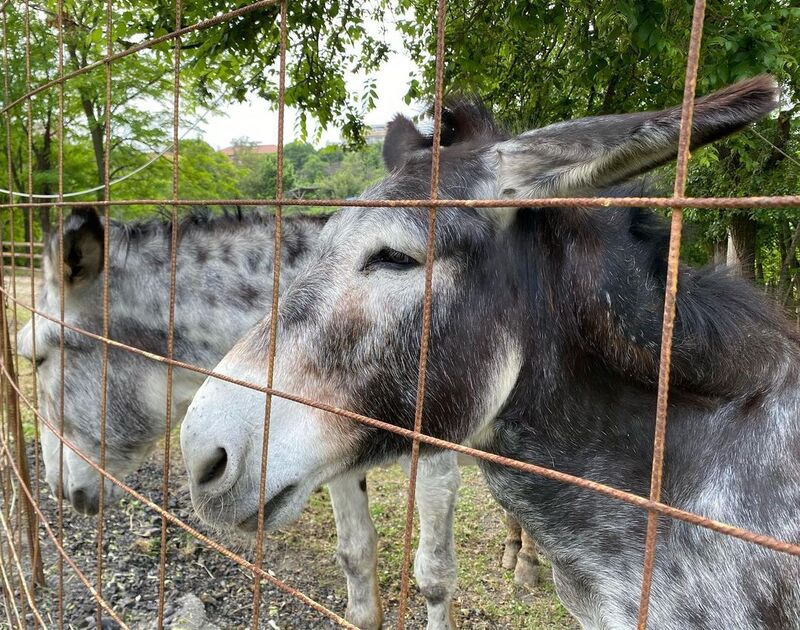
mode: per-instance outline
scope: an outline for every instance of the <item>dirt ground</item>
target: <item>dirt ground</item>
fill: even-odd
[[[459,566],[458,588],[454,606],[460,628],[491,629],[539,628],[549,630],[578,628],[558,601],[546,566],[541,568],[543,578],[536,589],[529,591],[514,586],[512,576],[499,566],[505,534],[501,509],[494,503],[476,467],[462,468],[462,482],[456,514],[456,548]],[[135,628],[154,628],[159,591],[160,517],[141,503],[128,496],[105,514],[103,543],[103,595],[125,622]],[[208,621],[224,628],[251,627],[253,578],[234,562],[207,547],[176,526],[168,526],[166,583],[166,626],[170,628],[179,596],[194,593],[204,604]],[[344,614],[346,599],[345,580],[335,561],[335,529],[327,491],[316,492],[300,520],[292,528],[267,535],[264,567],[277,577],[339,614]],[[380,589],[386,615],[385,628],[395,627],[399,594],[407,482],[399,466],[373,471],[368,478],[371,510],[378,532]],[[261,628],[302,629],[328,628],[337,626],[293,598],[267,585],[262,591]],[[63,521],[64,547],[93,584],[96,579],[97,519],[80,516],[65,506]],[[64,596],[62,602],[65,628],[94,628],[95,600],[66,563],[63,567]],[[215,540],[216,536],[193,516],[177,441],[173,439],[169,510]],[[49,627],[57,627],[59,571],[55,547],[42,529],[47,586],[37,592],[36,601]],[[158,504],[161,500],[163,450],[159,448],[146,465],[127,479],[128,483]],[[426,618],[424,600],[415,590],[413,584],[407,628],[424,628]],[[58,505],[41,479],[41,507],[53,529],[58,529]],[[32,389],[31,367],[22,360],[19,374],[26,392]],[[28,301],[30,288],[26,277],[16,285],[18,298]],[[238,543],[230,548],[250,559],[252,551]],[[29,316],[22,308],[16,310],[20,326]],[[32,412],[22,414],[32,434]],[[0,601],[0,627],[7,617]],[[29,460],[33,462],[33,446],[29,444]]]

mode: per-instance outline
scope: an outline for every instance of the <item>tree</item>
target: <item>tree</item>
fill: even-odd
[[[325,176],[328,169],[328,165],[318,154],[314,153],[305,160],[299,170],[298,175],[299,183],[309,184],[320,181]]]
[[[244,177],[240,184],[242,192],[247,198],[274,199],[276,195],[277,171],[277,158],[275,154],[268,154],[260,157],[259,162],[254,170]],[[284,195],[294,187],[295,181],[294,169],[291,163],[283,163],[283,182]]]
[[[316,119],[324,129],[332,124],[341,125],[346,142],[359,147],[363,142],[363,113],[374,105],[374,84],[367,81],[359,98],[349,94],[345,79],[352,72],[373,72],[388,58],[389,48],[382,38],[371,35],[366,26],[370,19],[383,20],[385,0],[336,0],[332,2],[287,2],[288,17],[287,76],[286,104],[299,109],[301,127],[305,136],[309,117]],[[252,92],[277,105],[278,100],[279,6],[276,2],[210,28],[186,34],[182,43],[186,69],[196,80],[193,88],[198,99],[204,104],[213,103],[220,93],[228,99],[242,101]],[[249,4],[249,0],[186,0],[183,4],[183,26]],[[175,29],[174,3],[170,0],[153,0],[155,12],[141,12],[141,30],[149,36],[163,34]]]
[[[235,199],[243,195],[238,184],[246,172],[236,165],[225,155],[216,151],[204,141],[199,139],[184,139],[179,144],[179,195],[181,199]],[[122,182],[114,188],[114,197],[130,199],[157,199],[170,200],[172,196],[172,162],[175,152],[169,152],[140,173]],[[152,214],[154,208],[145,206],[122,206],[116,211],[119,218],[132,218]],[[143,164],[153,158],[152,153],[140,153],[129,158],[132,164]]]
[[[299,141],[295,141],[284,145],[284,158],[287,163],[291,163],[296,173],[300,170],[310,156],[316,153],[314,148],[310,143]]]
[[[346,139],[353,144],[361,143],[364,128],[360,116],[375,103],[367,81],[361,100],[347,93],[344,77],[355,70],[370,72],[386,58],[388,46],[366,32],[365,22],[381,8],[384,0],[340,0],[330,3],[289,3],[288,89],[285,102],[301,108],[303,130],[311,116],[324,126],[342,123]],[[198,106],[212,107],[256,93],[277,103],[278,7],[277,3],[183,36],[181,44],[181,116],[193,114]],[[128,172],[140,163],[140,155],[168,147],[171,115],[173,42],[168,41],[115,61],[112,65],[112,135],[110,179]],[[37,3],[6,3],[7,33],[9,92],[5,102],[17,99],[30,89],[56,78],[58,20],[56,0]],[[89,137],[93,161],[91,187],[102,183],[105,169],[105,70],[103,66],[68,81],[65,92],[65,165],[78,161],[85,167],[83,137]],[[105,4],[63,0],[65,72],[84,69],[106,55]],[[174,3],[169,0],[118,0],[113,3],[112,52],[121,53],[143,41],[176,29]],[[55,193],[57,91],[54,87],[32,99],[33,192],[40,194]],[[24,102],[9,112],[13,146],[5,147],[5,133],[0,141],[3,165],[7,166],[10,151],[14,188],[18,191],[28,188],[27,115]],[[243,0],[235,2],[184,0],[182,26],[249,4]],[[26,19],[30,21],[31,78],[26,80],[25,63]],[[42,228],[49,227],[48,209],[44,206],[40,214]]]
[[[379,147],[372,145],[362,151],[346,153],[338,167],[333,173],[321,181],[321,191],[325,191],[325,196],[344,199],[357,196],[361,193],[371,184],[375,182],[385,175],[385,171],[382,161]]]

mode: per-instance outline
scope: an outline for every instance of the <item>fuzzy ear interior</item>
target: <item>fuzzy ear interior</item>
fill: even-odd
[[[64,278],[66,283],[73,286],[89,282],[98,276],[103,271],[104,255],[104,228],[95,208],[88,206],[75,208],[64,223],[63,251],[64,261]],[[57,259],[58,251],[57,235],[53,248]]]
[[[501,196],[512,198],[535,198],[589,195],[651,170],[675,158],[678,148],[681,108],[677,106],[663,111],[591,117],[558,123],[524,133],[516,138],[497,145],[497,189]],[[779,86],[772,76],[760,75],[710,94],[696,101],[692,125],[691,148],[696,148],[722,138],[765,116],[778,105]]]

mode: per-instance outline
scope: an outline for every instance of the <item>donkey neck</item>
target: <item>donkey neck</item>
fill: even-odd
[[[523,236],[530,259],[524,263],[531,278],[530,300],[521,315],[526,361],[515,388],[495,424],[490,450],[647,496],[654,428],[664,284],[663,255],[649,237],[634,240],[631,219],[621,212],[600,223],[591,223],[591,235],[559,233],[547,216],[531,219],[536,229]],[[671,381],[664,500],[673,502],[672,492],[715,474],[712,464],[718,458],[746,466],[765,461],[757,449],[776,440],[798,422],[800,354],[796,338],[755,289],[723,272],[681,270]],[[549,508],[580,491],[528,474],[518,490],[508,492],[510,510],[527,510],[532,530],[554,527],[560,511]],[[493,485],[508,490],[508,472],[487,465]],[[537,505],[550,506],[542,512],[531,508],[530,496]],[[628,228],[620,234],[618,221],[627,221]],[[640,518],[632,526],[638,536],[642,522]],[[520,259],[520,249],[513,249],[510,255]],[[747,357],[748,369],[740,368],[743,357]],[[602,508],[614,512],[613,502]]]

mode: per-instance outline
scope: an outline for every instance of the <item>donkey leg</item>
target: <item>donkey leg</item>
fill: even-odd
[[[345,574],[347,582],[348,602],[345,616],[348,621],[365,630],[377,630],[382,626],[383,614],[378,586],[377,565],[377,534],[369,512],[366,479],[362,472],[344,475],[330,482],[328,486],[332,502],[337,533],[337,559]]]
[[[516,584],[532,589],[536,586],[539,580],[539,563],[538,556],[535,545],[529,536],[523,530],[521,533],[521,548],[519,552],[515,569],[514,578]]]
[[[417,586],[426,600],[428,620],[427,630],[452,630],[455,626],[451,606],[457,580],[457,570],[454,546],[454,531],[453,526],[454,512],[460,480],[456,452],[443,451],[420,456],[415,497],[420,519],[419,545],[415,557],[414,569]],[[408,463],[407,459],[404,464],[407,470]]]
[[[521,527],[514,517],[508,512],[505,512],[505,517],[507,529],[507,534],[504,543],[504,550],[501,565],[505,570],[514,570],[517,563],[517,558],[522,545],[521,536]]]

